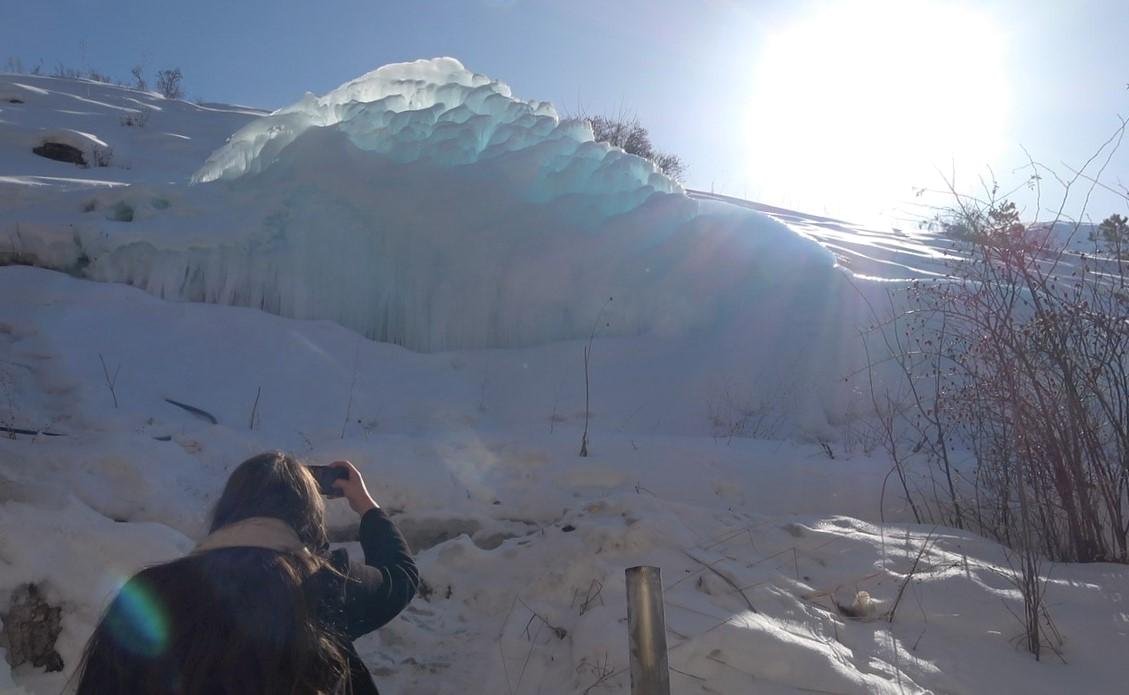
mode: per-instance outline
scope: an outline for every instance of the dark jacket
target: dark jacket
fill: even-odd
[[[88,643],[85,668],[76,688],[77,695],[107,695],[143,693],[149,695],[250,694],[262,677],[242,679],[244,672],[277,673],[265,665],[275,646],[287,639],[292,613],[277,608],[280,602],[293,601],[293,592],[272,581],[256,581],[256,577],[273,577],[269,556],[281,552],[262,547],[230,547],[199,553],[143,570],[130,579],[111,603]],[[326,634],[346,653],[351,677],[349,687],[338,688],[337,695],[376,695],[378,690],[351,642],[391,621],[414,597],[420,578],[404,538],[383,511],[373,508],[362,517],[359,534],[365,563],[351,562],[344,549],[328,553],[328,564],[307,577],[301,589]],[[225,676],[201,665],[201,653],[211,654],[210,659],[231,659],[237,666]],[[197,648],[207,642],[221,650]],[[270,690],[291,687],[278,682]]]
[[[359,538],[364,554],[364,563],[350,562],[347,551],[340,549],[329,554],[332,568],[324,568],[309,578],[313,593],[321,598],[320,611],[322,620],[328,630],[339,636],[349,661],[353,695],[378,695],[371,675],[354,648],[352,641],[383,626],[399,614],[414,597],[419,583],[419,575],[406,541],[395,525],[381,509],[372,509],[365,514],[360,522]]]

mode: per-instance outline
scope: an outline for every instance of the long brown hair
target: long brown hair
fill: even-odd
[[[86,647],[77,675],[77,695],[125,693],[216,693],[220,694],[327,693],[349,692],[348,665],[339,637],[329,634],[318,618],[323,598],[311,593],[308,577],[326,564],[318,555],[283,553],[261,548],[234,547],[203,552],[143,570],[129,580],[110,604]],[[310,473],[294,458],[280,452],[268,452],[244,461],[231,475],[213,511],[212,530],[246,518],[265,515],[288,522],[310,550],[327,546],[323,503]]]
[[[252,517],[269,517],[282,520],[295,530],[302,541],[311,551],[321,551],[328,547],[325,519],[325,505],[314,478],[306,467],[294,457],[279,451],[261,453],[246,460],[232,472],[222,493],[213,510],[210,531],[215,531],[227,525]]]

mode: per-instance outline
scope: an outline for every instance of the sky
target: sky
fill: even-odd
[[[98,0],[0,0],[0,69],[10,57],[49,73],[58,65],[99,71],[126,81],[132,66],[142,64],[150,75],[161,67],[180,67],[189,98],[275,108],[294,102],[307,90],[319,94],[385,63],[446,55],[511,86],[517,97],[552,101],[563,114],[637,115],[660,149],[678,154],[688,165],[687,186],[821,214],[905,224],[949,200],[950,183],[961,193],[983,193],[993,179],[1032,217],[1045,218],[1059,207],[1065,193],[1057,178],[1070,179],[1129,116],[1129,3],[1122,0],[986,0],[978,3],[941,0],[693,0],[492,0],[387,2],[372,0],[200,0],[189,2]],[[1083,175],[1071,188],[1065,211],[1100,218],[1129,209],[1119,192],[1129,185],[1128,144],[1112,153],[1096,187]],[[1032,160],[1039,164],[1040,198],[1029,187]],[[1109,147],[1085,171],[1095,175],[1110,153]]]

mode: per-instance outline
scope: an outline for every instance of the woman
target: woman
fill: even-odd
[[[246,460],[232,473],[214,510],[210,534],[187,557],[140,571],[121,589],[92,635],[77,673],[79,695],[123,693],[243,694],[320,693],[339,695],[378,693],[351,641],[388,623],[411,601],[418,586],[418,573],[403,536],[370,496],[360,472],[348,461],[331,464],[347,471],[349,477],[333,482],[360,518],[360,537],[365,563],[350,563],[346,550],[329,551],[323,501],[311,472],[291,456],[273,451]]]

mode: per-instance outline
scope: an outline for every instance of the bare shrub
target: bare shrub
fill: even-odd
[[[980,199],[952,192],[956,204],[937,222],[953,246],[945,277],[914,281],[902,290],[891,290],[884,318],[871,306],[875,322],[867,336],[873,404],[883,421],[886,445],[919,520],[971,529],[1010,546],[1011,577],[1022,597],[1025,647],[1037,657],[1058,638],[1046,609],[1044,560],[1129,563],[1129,290],[1123,261],[1117,253],[1089,254],[1071,250],[1083,224],[1064,220],[1061,207],[1050,222],[1024,222],[1017,207],[993,184]],[[1096,234],[1117,245],[1126,224],[1116,215],[1098,227]],[[896,378],[883,389],[875,386],[874,372],[879,364],[892,365]],[[1102,156],[1107,163],[1125,131],[1123,125],[1088,164]],[[912,482],[906,465],[911,460],[926,462],[918,484]],[[1096,186],[1101,170],[1063,182],[1067,190],[1083,176]],[[1033,162],[1032,187],[1039,196],[1040,165]]]
[[[82,77],[82,72],[77,69],[68,67],[60,62],[58,62],[52,72],[52,76],[60,78],[79,79]]]
[[[113,151],[109,148],[94,148],[91,152],[91,165],[95,167],[109,167],[113,161]]]
[[[677,181],[683,180],[687,169],[685,163],[676,155],[659,152],[652,144],[648,130],[640,123],[637,117],[621,114],[617,117],[599,116],[580,116],[581,120],[586,120],[592,128],[595,141],[607,143],[650,161],[667,176]]]
[[[1080,253],[1070,250],[1083,225],[1064,220],[1061,208],[1049,222],[1022,222],[1018,209],[992,185],[981,199],[953,193],[955,204],[938,222],[955,241],[946,275],[939,279],[914,281],[904,291],[891,294],[886,318],[876,320],[872,332],[899,376],[896,395],[882,394],[898,423],[886,440],[897,461],[914,456],[929,462],[924,486],[916,492],[923,519],[978,531],[1019,550],[1030,549],[1054,560],[1129,562],[1129,288],[1123,262],[1117,255]],[[1125,229],[1121,218],[1115,215],[1098,227],[1098,234],[1116,244]],[[1111,158],[1125,132],[1123,124],[1088,163]],[[1042,166],[1032,162],[1031,186],[1039,197]],[[1083,177],[1096,186],[1102,170],[1063,182],[1067,190]]]
[[[608,653],[604,652],[601,657],[593,659],[582,657],[576,668],[576,673],[586,677],[587,683],[581,695],[588,695],[595,690],[617,688],[621,685],[615,679],[627,669],[618,670],[610,662]]]
[[[1062,242],[1031,240],[1013,203],[989,200],[970,259],[955,265],[948,283],[915,283],[909,293],[913,350],[923,357],[932,383],[916,414],[926,451],[944,475],[951,519],[958,526],[969,524],[1012,545],[1038,547],[1050,558],[1072,561],[1129,561],[1129,365],[1125,356],[1129,345],[1129,294],[1124,273],[1112,272],[1112,263],[1086,256],[1068,257]],[[963,505],[950,454],[954,438],[974,451],[975,461],[970,480],[973,497]]]
[[[140,91],[148,91],[148,85],[144,75],[144,66],[139,64],[131,67],[131,75],[134,81],[133,87]]]
[[[173,68],[158,71],[156,85],[158,93],[168,99],[179,99],[183,97],[182,80],[183,75],[179,68]]]
[[[727,385],[717,396],[707,402],[707,416],[715,439],[724,439],[728,444],[734,438],[744,438],[763,439],[778,434],[784,423],[784,418],[779,405],[780,400],[772,394],[737,394],[732,387]]]
[[[146,110],[123,114],[119,119],[120,126],[128,127],[134,127],[143,128],[148,124],[149,116],[149,112]]]

